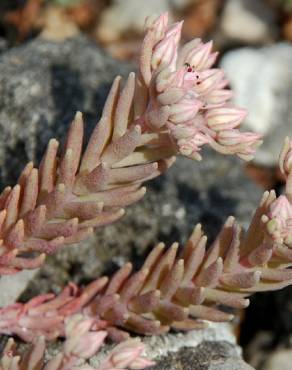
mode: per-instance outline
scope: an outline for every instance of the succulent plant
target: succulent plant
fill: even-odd
[[[176,155],[180,153],[195,159],[201,159],[199,152],[202,145],[207,144],[223,154],[235,154],[245,159],[250,159],[260,141],[260,135],[249,133],[240,133],[237,129],[246,112],[225,102],[231,97],[231,92],[225,88],[227,81],[222,70],[211,68],[217,54],[212,52],[212,43],[203,44],[198,38],[178,50],[182,23],[167,26],[167,13],[146,22],[146,35],[142,45],[139,74],[130,73],[124,87],[120,90],[120,76],[115,79],[105,104],[102,115],[91,136],[83,153],[83,123],[81,113],[77,113],[70,129],[60,159],[58,155],[58,141],[51,139],[38,170],[30,162],[20,175],[18,183],[13,188],[7,187],[0,196],[0,237],[2,241],[0,248],[0,274],[12,274],[24,269],[31,269],[41,266],[47,254],[53,253],[64,245],[78,242],[90,235],[94,229],[115,221],[124,214],[124,208],[140,199],[146,193],[141,183],[159,175],[171,165]]]

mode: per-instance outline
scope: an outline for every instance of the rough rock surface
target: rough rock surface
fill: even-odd
[[[171,333],[161,336],[144,337],[142,340],[146,347],[146,353],[147,357],[155,360],[156,365],[147,369],[152,370],[246,370],[253,370],[253,368],[246,364],[241,358],[241,350],[236,344],[231,325],[223,323],[212,323],[207,329],[192,331],[185,333]],[[97,367],[107,354],[112,346],[104,346],[98,354],[89,361],[93,367]]]
[[[181,242],[185,241],[195,223],[202,222],[211,239],[213,238],[228,215],[235,214],[245,225],[260,197],[260,192],[256,186],[245,177],[241,163],[233,158],[225,158],[207,150],[203,162],[197,163],[181,158],[166,175],[150,183],[148,193],[142,201],[129,209],[126,215],[120,222],[97,231],[91,239],[81,244],[62,249],[57,255],[50,257],[24,294],[23,298],[31,297],[38,293],[52,291],[58,292],[69,279],[83,284],[102,273],[110,273],[127,260],[131,260],[138,266],[147,250],[160,240],[169,243],[177,240]],[[100,113],[110,81],[116,73],[125,72],[128,68],[119,65],[101,52],[83,37],[79,37],[60,44],[36,40],[26,45],[11,50],[0,57],[0,119],[1,139],[0,156],[1,166],[8,165],[2,173],[3,182],[9,180],[13,181],[26,161],[34,157],[38,159],[49,137],[54,136],[62,140],[75,110],[85,111],[85,119],[90,131]],[[203,350],[188,349],[193,359],[192,367],[184,362],[184,350],[178,350],[177,363],[172,353],[170,361],[173,369],[185,367],[197,369]],[[224,359],[229,363],[233,357],[225,355],[214,344],[207,344],[215,350],[210,358],[219,358],[218,367]],[[214,363],[210,363],[201,369],[214,369]],[[237,370],[244,368],[240,360],[236,360],[241,367],[230,366]],[[218,345],[225,339],[217,336]],[[213,341],[214,337],[205,337],[205,341]],[[194,356],[199,353],[198,359]]]
[[[292,59],[292,46],[289,44],[281,43],[259,49],[247,48],[243,48],[227,53],[221,61],[221,65],[224,69],[232,87],[235,92],[234,103],[246,107],[249,113],[245,121],[245,127],[250,130],[262,133],[264,137],[264,144],[257,150],[256,161],[260,164],[271,166],[276,164],[279,152],[285,136],[292,136],[292,109],[291,105],[292,93],[292,73],[291,69]]]
[[[221,42],[222,43],[227,45],[233,43],[261,44],[266,43],[274,39],[278,31],[276,24],[275,14],[272,9],[265,0],[228,0],[224,7],[220,21],[219,27]]]

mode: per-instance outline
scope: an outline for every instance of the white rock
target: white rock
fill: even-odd
[[[0,307],[3,307],[16,301],[27,286],[30,281],[34,278],[39,270],[35,269],[36,270],[24,270],[14,275],[6,275],[0,277]]]
[[[273,38],[275,31],[275,17],[273,11],[264,0],[228,0],[223,10],[221,19],[220,28],[225,38],[246,43],[259,43],[268,41]]]
[[[142,33],[146,17],[155,14],[160,14],[169,10],[170,7],[169,0],[114,0],[111,6],[109,7],[102,13],[97,32],[100,39],[105,42],[110,42],[119,39],[125,32],[130,31],[138,33]]]
[[[291,370],[292,356],[292,350],[290,349],[280,349],[282,350],[277,350],[272,353],[268,358],[264,365],[265,370]]]
[[[285,136],[292,136],[292,46],[289,44],[282,43],[260,49],[244,48],[227,53],[222,60],[221,65],[225,71],[232,88],[235,92],[234,103],[246,108],[249,113],[243,125],[244,128],[264,135],[264,144],[259,148],[255,159],[259,164],[268,165],[276,165],[279,152]]]

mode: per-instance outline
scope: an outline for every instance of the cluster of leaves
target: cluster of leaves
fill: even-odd
[[[145,193],[142,182],[160,175],[172,164],[177,153],[199,161],[201,147],[207,144],[222,154],[234,154],[245,160],[251,159],[260,140],[260,135],[239,132],[238,127],[245,116],[245,111],[230,104],[230,91],[226,89],[227,82],[222,71],[212,67],[217,55],[211,51],[212,46],[195,39],[179,50],[181,23],[167,26],[167,14],[147,20],[146,35],[142,46],[139,75],[130,74],[123,88],[120,87],[120,77],[115,79],[105,104],[101,119],[95,128],[83,153],[83,123],[81,113],[77,113],[69,131],[63,152],[58,157],[58,143],[54,138],[50,141],[38,170],[30,162],[23,171],[16,186],[6,188],[0,196],[0,274],[13,274],[23,269],[39,267],[47,254],[53,253],[64,245],[78,242],[90,235],[94,229],[115,221],[124,214],[124,208],[140,199]],[[289,268],[292,264],[292,141],[287,138],[280,156],[280,168],[287,181],[285,194],[277,198],[273,191],[265,193],[246,233],[232,216],[228,219],[211,247],[206,248],[207,238],[202,231],[201,225],[197,225],[185,247],[180,249],[176,243],[166,250],[161,242],[150,253],[139,271],[132,273],[132,264],[125,264],[111,278],[101,277],[82,289],[70,283],[59,295],[49,294],[36,297],[24,304],[18,303],[0,309],[0,333],[17,335],[26,341],[34,341],[35,337],[50,339],[67,336],[64,351],[43,368],[47,370],[72,369],[78,361],[97,350],[93,343],[95,337],[104,339],[105,334],[117,342],[126,339],[129,331],[148,335],[164,333],[171,328],[185,330],[204,327],[207,321],[228,321],[234,317],[221,307],[244,308],[249,304],[248,296],[254,292],[279,289],[292,283],[292,272]],[[26,360],[13,355],[11,340],[2,360],[2,368],[9,370],[25,368]],[[33,347],[33,358],[43,359],[44,339],[40,339]],[[71,337],[72,327],[85,333],[82,343]],[[125,365],[137,369],[148,365],[147,361],[135,358],[134,363]],[[98,369],[119,368],[115,363]],[[76,318],[76,313],[83,316],[81,323]],[[134,353],[140,356],[142,346]]]

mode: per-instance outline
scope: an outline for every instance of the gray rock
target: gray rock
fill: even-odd
[[[21,169],[30,160],[39,160],[46,144],[51,137],[63,137],[71,120],[77,110],[84,112],[88,129],[92,128],[100,114],[106,94],[113,79],[118,74],[125,74],[126,67],[112,59],[104,53],[92,42],[83,36],[79,36],[62,42],[51,42],[38,38],[26,44],[11,49],[0,55],[0,164],[1,171],[0,176],[2,186],[8,183],[14,183]]]
[[[289,44],[282,43],[260,49],[244,48],[227,53],[221,61],[221,65],[224,69],[232,87],[235,92],[234,102],[246,108],[249,113],[244,124],[245,128],[263,134],[264,138],[264,143],[258,150],[255,159],[259,164],[270,166],[277,164],[279,152],[286,135],[292,136],[292,109],[291,105],[292,93],[292,73],[291,69],[292,59],[292,46]]]
[[[222,15],[220,20],[219,29],[221,33],[221,43],[229,44],[233,42],[238,43],[259,44],[268,42],[274,39],[278,32],[276,24],[276,19],[275,14],[270,6],[263,0],[228,0],[223,9]]]

